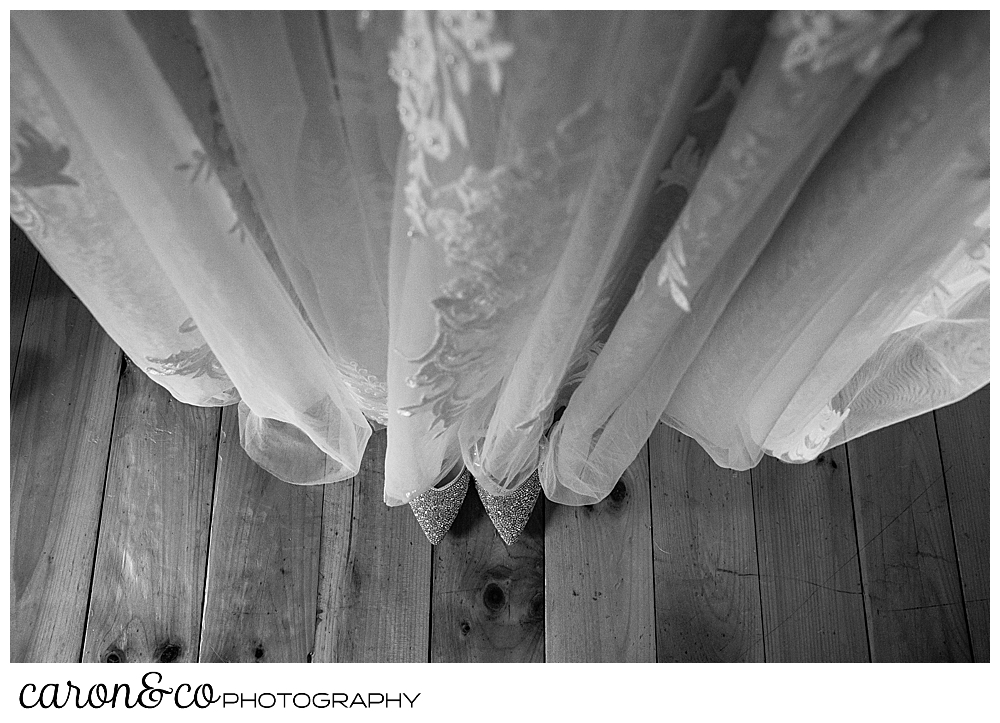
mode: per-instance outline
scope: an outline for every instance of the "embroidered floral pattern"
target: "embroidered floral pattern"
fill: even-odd
[[[69,147],[51,142],[30,123],[21,119],[17,124],[17,138],[13,141],[11,149],[10,194],[10,215],[26,233],[41,236],[45,235],[44,215],[36,203],[24,189],[58,186],[79,186],[79,182],[64,172],[70,160]]]
[[[147,362],[153,364],[144,370],[149,374],[187,376],[194,378],[205,376],[217,380],[228,380],[227,375],[207,343],[194,349],[183,350],[164,358],[146,357]]]
[[[428,352],[413,360],[420,367],[407,381],[408,386],[426,390],[418,403],[396,411],[404,417],[429,407],[442,429],[463,414],[473,395],[479,394],[478,367],[486,367],[504,347],[505,340],[492,331],[517,328],[514,321],[531,293],[543,293],[545,285],[534,282],[552,271],[559,250],[550,238],[566,235],[573,210],[558,196],[560,175],[592,151],[587,130],[604,121],[602,109],[588,105],[558,124],[555,138],[541,149],[522,153],[513,163],[486,172],[470,166],[456,182],[439,186],[434,192],[435,205],[426,212],[426,227],[429,235],[442,245],[449,263],[464,271],[443,287],[441,295],[431,300],[436,312],[436,337]],[[460,379],[466,384],[467,395],[460,388]]]
[[[216,174],[212,158],[204,151],[197,149],[192,152],[192,160],[180,163],[175,165],[175,170],[186,173],[190,173],[190,182],[194,183],[200,180],[206,183],[210,182],[214,177],[219,178]],[[237,236],[241,243],[245,243],[251,235],[242,215],[235,210],[234,203],[234,224],[228,229],[229,233]],[[232,197],[227,194],[233,204]]]
[[[702,154],[697,147],[697,139],[689,135],[674,154],[671,159],[670,163],[659,175],[659,184],[656,191],[673,184],[680,186],[690,193],[703,167]]]
[[[387,401],[387,385],[376,376],[358,365],[354,360],[349,363],[339,363],[337,366],[347,385],[365,416],[383,426],[388,424]]]
[[[196,150],[192,152],[192,160],[188,162],[183,162],[175,166],[175,170],[192,173],[190,180],[193,183],[197,181],[203,176],[206,182],[212,178],[213,174],[213,168],[210,160],[207,154],[201,150]]]
[[[204,401],[204,406],[227,406],[240,401],[240,397],[238,392],[234,386]]]
[[[981,233],[976,237],[964,242],[948,266],[923,298],[907,315],[895,330],[897,331],[938,319],[950,318],[953,310],[976,288],[989,285],[990,273],[990,244],[988,228],[984,228],[983,223],[988,227],[989,220],[988,211],[973,223],[973,227]]]
[[[459,98],[471,94],[474,70],[485,69],[490,91],[498,95],[502,85],[501,63],[514,53],[513,45],[491,38],[495,17],[492,11],[442,11],[432,15],[427,11],[407,11],[404,15],[402,33],[396,48],[390,52],[390,76],[399,86],[398,111],[410,145],[411,159],[408,168],[410,179],[404,190],[407,202],[406,211],[415,230],[427,234],[424,218],[428,208],[424,192],[433,187],[427,164],[429,159],[444,161],[450,156],[453,141],[466,148],[469,144],[466,123],[459,105]]]
[[[688,135],[685,140],[674,154],[668,167],[662,171],[659,177],[660,188],[671,185],[679,186],[690,194],[704,166],[701,152],[697,148],[697,139]],[[677,305],[686,312],[690,311],[691,307],[683,288],[687,288],[689,284],[684,272],[687,262],[684,252],[681,235],[675,235],[672,245],[666,250],[664,260],[657,277],[658,286],[668,285],[672,298]]]
[[[765,451],[783,460],[791,462],[804,462],[812,460],[828,446],[831,438],[840,428],[850,412],[850,408],[845,408],[842,413],[835,411],[828,403],[797,433],[776,442],[772,448]]]
[[[77,181],[63,172],[70,161],[70,152],[67,146],[54,144],[37,131],[30,123],[22,120],[17,125],[19,139],[15,141],[12,150],[12,166],[16,166],[11,172],[11,182],[23,188],[33,188],[56,185],[66,185],[75,186],[79,185]]]
[[[45,235],[45,224],[43,215],[30,197],[11,184],[10,189],[10,216],[26,233],[41,236]]]
[[[659,175],[658,191],[671,185],[683,189],[688,196],[693,193],[696,184],[706,164],[706,149],[699,147],[699,139],[689,134],[672,156],[669,164]],[[683,311],[690,312],[691,306],[684,289],[689,288],[689,282],[684,270],[687,265],[687,258],[684,251],[682,234],[674,234],[669,246],[664,251],[664,257],[657,278],[657,286],[668,288],[672,299]],[[693,109],[695,114],[711,113],[726,102],[727,98],[737,98],[742,88],[736,68],[728,66],[720,74],[718,84],[710,96]],[[751,169],[758,160],[757,156],[737,145],[733,157],[744,165],[751,164]],[[751,144],[756,140],[752,135],[745,139]]]
[[[493,11],[407,11],[403,18],[403,30],[396,47],[390,53],[390,75],[399,87],[398,110],[410,147],[409,180],[404,189],[411,237],[415,232],[439,242],[450,265],[462,267],[463,273],[447,284],[432,302],[436,312],[437,334],[429,351],[412,361],[420,367],[406,382],[412,388],[427,387],[420,403],[396,410],[401,416],[410,416],[419,409],[430,408],[442,429],[463,411],[469,401],[458,392],[458,370],[471,379],[471,366],[488,354],[482,343],[468,341],[468,333],[489,328],[492,322],[522,296],[520,280],[530,271],[528,262],[539,240],[528,228],[521,228],[510,211],[522,197],[527,203],[538,179],[528,163],[501,166],[485,171],[469,164],[452,180],[435,182],[432,164],[448,161],[456,147],[469,147],[468,126],[462,108],[478,81],[493,95],[499,94],[504,79],[500,64],[513,55],[514,46],[492,37],[496,20]]]
[[[800,68],[817,73],[843,63],[851,63],[857,72],[866,75],[876,75],[899,62],[920,40],[919,32],[904,27],[913,13],[906,11],[878,11],[848,10],[844,11],[793,11],[781,12],[776,16],[773,31],[777,36],[790,38],[782,60],[782,71],[791,76],[797,75]]]
[[[671,248],[667,249],[664,262],[657,277],[657,286],[669,285],[671,297],[678,306],[685,312],[691,312],[690,303],[682,289],[688,287],[689,283],[683,270],[687,263],[683,251],[683,246],[678,235]]]
[[[418,404],[397,410],[403,417],[429,406],[442,428],[463,413],[470,400],[459,392],[459,375],[466,379],[475,378],[474,366],[490,356],[498,342],[488,334],[502,316],[513,314],[516,304],[524,297],[527,280],[544,271],[546,264],[542,248],[545,243],[546,202],[553,209],[557,208],[542,191],[541,171],[527,163],[524,167],[498,167],[487,173],[470,166],[457,182],[438,189],[435,196],[440,203],[426,213],[428,233],[442,244],[450,263],[463,268],[464,273],[449,282],[432,302],[436,312],[436,338],[429,351],[412,361],[420,367],[407,381],[408,387],[428,389]]]
[[[195,378],[207,376],[211,379],[228,381],[228,376],[207,343],[194,349],[183,350],[164,358],[145,357],[147,361],[156,366],[147,367],[145,371],[150,374],[188,376]],[[198,328],[193,319],[189,317],[180,324],[178,331],[183,334],[196,332]],[[228,398],[228,391],[216,396],[220,398]]]
[[[699,104],[693,109],[695,113],[702,113],[712,109],[724,102],[727,95],[738,96],[742,90],[742,86],[736,68],[732,67],[727,67],[720,74],[718,85],[709,98]]]

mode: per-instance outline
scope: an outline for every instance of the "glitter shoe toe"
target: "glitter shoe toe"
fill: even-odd
[[[412,511],[428,540],[434,545],[440,543],[456,518],[466,495],[470,479],[470,472],[464,469],[459,476],[441,488],[431,488],[409,502]]]
[[[491,495],[477,481],[475,486],[482,502],[489,516],[505,544],[510,545],[514,544],[525,527],[533,509],[541,488],[538,472],[536,470],[532,475],[511,492],[504,495]]]

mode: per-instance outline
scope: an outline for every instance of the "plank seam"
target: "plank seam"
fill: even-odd
[[[861,598],[863,609],[863,617],[865,625],[865,631],[869,662],[873,661],[871,625],[869,619],[870,612],[866,590],[864,567],[861,563],[860,555],[861,551],[861,538],[858,526],[858,507],[855,498],[851,460],[849,449],[850,444],[844,444],[844,449],[847,466],[847,477],[852,509],[852,519],[855,535],[856,556],[858,560],[859,574],[859,581],[861,588]]]
[[[112,414],[112,426],[107,442],[107,452],[105,456],[105,473],[102,487],[101,504],[98,511],[97,530],[95,540],[91,565],[90,583],[88,587],[87,598],[83,620],[84,629],[81,639],[77,662],[82,662],[86,646],[95,576],[97,558],[100,546],[101,530],[104,519],[103,514],[108,481],[108,474],[115,430],[118,424],[117,412],[123,375],[123,368],[124,352],[116,345],[118,357],[119,378],[115,388],[115,402]]]
[[[307,663],[314,663],[321,611],[325,612],[323,606],[323,558],[325,519],[326,496],[329,485],[323,485],[320,503],[319,548],[317,559],[317,569],[316,608],[313,623],[311,649],[307,655]]]
[[[948,508],[948,518],[952,541],[955,553],[955,559],[959,574],[959,592],[962,603],[963,619],[965,624],[970,653],[974,663],[976,649],[972,636],[972,626],[969,619],[965,588],[965,583],[963,570],[962,557],[959,553],[959,544],[956,536],[948,483],[948,478],[938,425],[938,415],[936,409],[932,414],[942,473],[946,504]]]
[[[548,662],[547,643],[547,620],[548,614],[546,572],[546,557],[545,553],[546,549],[545,541],[546,529],[546,499],[541,500],[542,535],[541,544],[541,575],[543,598],[545,601],[542,619],[542,664]],[[654,629],[655,627],[655,616],[654,618]]]
[[[22,327],[15,357],[11,362],[12,368],[16,371],[18,358],[19,359],[27,324],[28,311],[31,301],[31,295],[34,289],[37,272],[39,254],[35,249],[35,261],[31,271],[31,280],[28,291],[28,296],[29,302],[25,304],[24,317],[22,320]],[[13,392],[15,375],[11,373],[11,389]]]
[[[764,662],[768,662],[768,653],[766,640],[769,633],[765,633],[765,619],[763,605],[763,596],[760,554],[760,547],[756,509],[756,468],[749,469],[751,488],[751,507],[753,516],[754,528],[755,555],[757,566],[758,600],[761,628],[761,637],[760,641]],[[741,658],[752,649],[752,645],[739,654]]]
[[[546,514],[550,501],[544,496],[544,490],[541,494],[544,498],[542,504],[543,533],[542,542],[543,563],[542,578],[542,582],[544,605],[542,620],[543,629],[542,642],[542,648],[543,662],[548,662],[548,649],[550,625],[550,608],[549,591],[547,572],[544,563],[546,547]]]
[[[360,494],[360,484],[358,480],[360,473],[360,468],[359,473],[351,479],[352,490],[350,501],[351,506],[347,548],[344,560],[345,561],[344,576],[349,576],[354,566],[354,562],[352,557],[355,527],[355,518],[356,496]],[[336,621],[338,633],[331,652],[333,660],[329,662],[358,662],[356,661],[344,661],[339,659],[340,653],[337,643],[339,639],[339,631],[342,621]],[[321,556],[322,554],[322,544],[323,536],[321,533]],[[329,610],[324,610],[324,614],[328,614]],[[320,562],[322,571],[322,556]],[[326,493],[324,489],[324,498]]]
[[[428,623],[427,646],[427,658],[426,662],[433,663],[433,617],[434,619],[433,587],[435,560],[435,545],[432,544],[430,554],[428,597]]]
[[[659,662],[659,652],[657,636],[658,632],[656,603],[655,542],[653,527],[655,523],[653,513],[652,461],[649,438],[644,445],[647,459],[647,480],[649,508],[649,545],[651,582],[650,586],[652,597],[652,624],[651,628],[653,652],[653,662]],[[654,427],[654,433],[658,430]]]
[[[205,625],[209,584],[211,573],[210,565],[216,505],[216,499],[218,488],[218,481],[221,465],[221,444],[223,432],[223,420],[224,414],[220,407],[218,415],[218,427],[216,451],[214,458],[215,464],[212,482],[211,507],[209,515],[209,526],[205,551],[205,570],[203,584],[201,612],[201,618],[198,631],[197,661],[202,663],[203,651],[203,643],[205,639]]]
[[[765,639],[780,628],[809,603],[809,602],[824,585],[835,578],[839,573],[856,559],[860,561],[860,552],[866,549],[878,539],[923,496],[936,484],[944,481],[943,473],[931,482],[919,493],[891,520],[870,539],[858,548],[858,553],[847,560],[830,575],[804,600],[776,626],[764,634]]]

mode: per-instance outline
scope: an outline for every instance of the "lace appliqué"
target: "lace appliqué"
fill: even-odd
[[[742,86],[736,68],[732,67],[727,67],[720,74],[719,83],[712,95],[694,108],[694,113],[701,113],[710,110],[723,103],[727,95],[738,96],[742,90]]]
[[[857,73],[874,76],[895,65],[920,41],[920,33],[913,29],[904,29],[913,13],[908,11],[787,11],[777,14],[772,32],[779,37],[790,37],[782,61],[782,69],[788,76],[796,76],[803,67],[814,74],[841,64],[850,62]]]
[[[148,362],[154,365],[145,369],[147,374],[186,376],[194,378],[205,376],[217,380],[228,380],[226,373],[207,343],[193,349],[183,350],[164,358],[145,357]]]
[[[428,352],[410,361],[421,366],[405,381],[410,388],[425,390],[418,403],[395,410],[404,417],[429,408],[435,417],[431,428],[446,429],[484,389],[482,372],[489,369],[492,361],[507,350],[509,341],[495,331],[517,329],[517,317],[533,294],[542,294],[547,285],[539,281],[552,271],[558,258],[558,246],[551,243],[551,238],[564,236],[573,211],[559,196],[560,175],[593,152],[593,129],[606,121],[604,109],[587,102],[556,125],[555,136],[538,148],[520,151],[510,163],[485,172],[470,165],[456,181],[441,185],[432,192],[435,203],[425,216],[428,235],[441,245],[449,265],[459,267],[462,273],[443,286],[441,294],[432,300],[436,313],[436,337]]]
[[[164,358],[146,357],[146,361],[153,365],[145,368],[147,374],[171,376],[188,376],[194,378],[205,376],[215,380],[229,381],[228,376],[207,343],[195,348],[181,351]],[[191,317],[182,322],[178,329],[180,333],[185,334],[197,331],[197,326]]]
[[[434,188],[427,167],[428,158],[443,162],[449,157],[453,141],[466,148],[469,144],[465,120],[458,103],[459,97],[471,94],[473,70],[480,68],[486,71],[491,92],[498,95],[502,84],[501,62],[513,55],[514,45],[491,38],[495,17],[493,11],[440,11],[431,16],[430,11],[405,11],[402,32],[396,48],[390,52],[390,76],[399,86],[398,111],[410,145],[411,157],[408,167],[410,179],[404,190],[407,203],[405,210],[415,230],[426,235],[425,215],[429,208],[424,191]]]
[[[28,235],[36,235],[40,237],[45,235],[46,228],[43,214],[27,194],[19,190],[14,184],[10,184],[10,216]]]
[[[190,180],[192,184],[200,180],[208,183],[215,177],[222,181],[216,174],[212,159],[204,151],[196,149],[192,153],[191,161],[186,161],[175,165],[175,170],[185,173],[190,173]],[[229,233],[234,235],[244,244],[251,235],[242,217],[234,207],[233,211],[235,219],[233,226],[228,229]],[[227,191],[227,196],[233,206],[233,202]]]
[[[672,185],[676,185],[685,189],[688,193],[692,192],[695,184],[704,166],[702,159],[702,154],[697,147],[697,138],[689,135],[673,155],[669,164],[659,175],[659,183],[657,190]]]
[[[10,215],[26,233],[42,236],[45,232],[44,214],[24,189],[57,186],[79,186],[78,181],[64,172],[70,160],[70,151],[67,146],[54,143],[41,134],[32,124],[22,120],[17,125],[17,137],[11,146],[10,196]]]
[[[690,197],[706,164],[705,155],[698,147],[698,139],[689,134],[673,155],[668,166],[660,173],[658,190],[668,186],[680,186]],[[662,287],[667,286],[674,302],[685,312],[691,312],[690,303],[684,290],[690,286],[684,270],[687,264],[681,234],[675,234],[670,246],[664,251],[664,259],[657,276],[657,286]],[[736,68],[726,68],[721,72],[718,85],[710,97],[694,108],[695,114],[710,111],[723,103],[728,96],[737,97],[742,88]]]
[[[467,124],[459,104],[472,93],[476,75],[482,76],[492,95],[500,94],[503,78],[500,64],[513,55],[514,46],[492,37],[496,17],[492,11],[448,12],[406,11],[397,48],[390,52],[390,76],[399,85],[398,110],[410,146],[409,180],[404,189],[411,238],[416,232],[440,243],[449,264],[463,267],[466,272],[449,282],[432,302],[437,313],[437,335],[430,350],[412,362],[421,366],[405,383],[412,388],[430,388],[418,404],[396,410],[404,417],[430,405],[437,425],[444,427],[467,406],[458,391],[457,373],[484,356],[484,348],[460,343],[462,334],[488,328],[497,314],[520,297],[511,281],[526,274],[530,249],[503,241],[519,234],[507,209],[514,197],[528,196],[534,178],[502,165],[487,172],[470,165],[452,182],[434,183],[428,164],[446,162],[455,147],[469,147]]]
[[[845,408],[842,413],[835,411],[828,403],[797,433],[777,441],[767,452],[785,461],[792,462],[806,462],[812,460],[828,446],[831,438],[840,428],[850,412],[850,408]]]
[[[691,193],[704,165],[702,155],[697,149],[697,140],[692,136],[688,136],[671,158],[670,164],[659,176],[660,186],[676,185],[684,188],[687,193]],[[658,286],[668,285],[673,300],[684,312],[691,312],[690,304],[682,289],[690,286],[683,270],[687,263],[681,238],[678,234],[670,248],[666,250],[665,257],[657,278]]]
[[[989,213],[988,210],[973,223],[973,227],[979,232],[977,236],[963,243],[946,269],[923,299],[911,310],[895,330],[900,331],[920,324],[950,317],[954,309],[974,290],[980,287],[990,285],[990,258]]]
[[[31,188],[56,185],[79,186],[78,182],[63,172],[70,161],[70,152],[67,146],[52,143],[27,122],[22,120],[17,125],[19,139],[15,141],[12,150],[12,165],[16,166],[10,175],[12,182],[23,188]]]
[[[370,419],[384,426],[388,424],[387,401],[387,385],[376,376],[358,365],[354,360],[348,363],[337,363],[337,367],[364,415]]]
[[[684,311],[691,312],[691,305],[681,287],[687,288],[689,284],[684,272],[686,261],[683,251],[683,246],[678,236],[671,248],[667,249],[664,262],[657,277],[658,286],[669,285],[672,300]]]
[[[473,380],[475,365],[491,356],[497,342],[489,334],[503,315],[513,313],[512,309],[524,296],[527,280],[546,266],[539,256],[546,237],[532,221],[545,216],[536,205],[546,203],[539,174],[523,168],[498,167],[487,173],[470,167],[460,179],[435,192],[440,204],[427,213],[427,230],[445,249],[449,263],[462,267],[464,272],[446,284],[432,303],[436,312],[436,338],[430,349],[412,362],[421,366],[405,381],[410,388],[427,388],[426,392],[417,404],[397,409],[399,415],[408,416],[430,405],[436,424],[444,428],[463,413],[469,401],[459,390],[459,377]]]

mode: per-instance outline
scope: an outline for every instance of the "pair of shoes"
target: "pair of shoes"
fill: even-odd
[[[441,487],[433,487],[410,501],[410,507],[428,540],[434,545],[439,544],[456,518],[466,495],[471,477],[466,468],[458,477]],[[499,495],[490,494],[476,481],[475,486],[482,503],[504,543],[508,545],[514,544],[525,527],[541,489],[539,476],[537,470],[526,480],[507,494]]]

